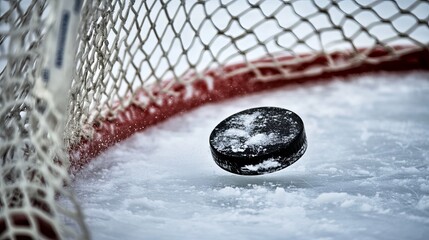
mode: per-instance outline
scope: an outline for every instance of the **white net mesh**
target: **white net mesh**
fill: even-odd
[[[0,41],[1,45],[0,112],[0,239],[44,239],[67,238],[77,239],[86,237],[86,232],[80,209],[70,189],[64,187],[70,183],[67,169],[69,165],[67,153],[63,146],[63,136],[65,117],[65,107],[57,104],[63,100],[56,98],[49,90],[43,79],[44,67],[48,62],[45,56],[48,46],[48,40],[49,32],[53,31],[58,4],[42,1],[30,1],[24,2],[14,1],[6,2],[2,1],[0,17],[1,27]],[[65,204],[61,205],[56,199],[59,195],[65,199]]]
[[[381,1],[131,1],[94,1],[84,7],[85,18],[81,26],[79,49],[77,55],[77,79],[72,90],[71,120],[69,124],[78,142],[81,136],[92,136],[91,129],[85,129],[80,126],[91,126],[95,119],[104,119],[108,116],[112,117],[132,103],[144,108],[163,94],[174,94],[172,88],[178,84],[188,85],[198,79],[204,81],[206,71],[217,69],[216,74],[221,76],[226,74],[221,67],[236,63],[245,63],[244,67],[228,73],[228,77],[251,71],[257,76],[257,81],[288,80],[308,75],[316,75],[324,71],[338,71],[369,62],[376,63],[395,58],[417,48],[427,48],[429,32],[428,27],[428,3],[424,1],[404,1],[400,2],[379,0]],[[297,70],[295,66],[303,66],[321,55],[327,58],[325,63]],[[278,70],[276,74],[262,74],[259,69],[268,67]],[[375,56],[372,51],[379,47],[388,52],[383,56]],[[392,48],[399,45],[407,45],[415,48],[399,49]],[[143,90],[145,97],[137,100],[136,95]],[[262,58],[269,59],[271,62],[253,62]],[[334,53],[340,53],[348,56],[338,58]],[[296,56],[289,59],[283,56]]]
[[[76,51],[65,53],[76,57],[76,64],[70,64],[76,76],[71,84],[62,83],[62,88],[70,91],[68,118],[65,112],[67,98],[44,82],[52,69],[46,67],[49,49],[54,42],[48,41],[51,34],[61,40],[61,32],[55,32],[55,23],[59,21],[64,12],[56,1],[1,1],[0,16],[0,72],[0,238],[12,239],[18,235],[36,239],[46,237],[88,239],[80,210],[70,190],[64,187],[70,180],[66,173],[69,164],[64,144],[75,146],[83,139],[92,140],[105,121],[117,120],[126,122],[120,113],[132,105],[144,109],[153,104],[162,108],[165,96],[178,96],[178,86],[188,89],[185,97],[193,97],[192,86],[201,81],[210,91],[216,78],[233,79],[246,74],[255,82],[287,81],[329,73],[339,72],[365,65],[375,65],[397,59],[402,56],[429,48],[429,2],[424,0],[403,1],[365,0],[336,1],[151,1],[109,1],[105,0],[83,1]],[[59,195],[68,200],[66,206],[62,206],[55,200]],[[79,1],[72,1],[72,8],[79,8]],[[66,135],[62,134],[67,121]],[[68,39],[76,40],[72,34]]]

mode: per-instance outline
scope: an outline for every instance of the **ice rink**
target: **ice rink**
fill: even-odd
[[[81,204],[94,239],[265,239],[426,239],[429,233],[429,73],[416,72],[404,74],[374,74],[334,80],[322,83],[292,86],[201,107],[173,118],[135,135],[103,153],[75,177],[74,187]],[[275,173],[259,176],[244,176],[234,175],[219,168],[212,159],[208,142],[209,134],[219,121],[236,112],[257,106],[275,106],[289,109],[300,115],[304,122],[308,140],[308,148],[303,157],[290,167]]]

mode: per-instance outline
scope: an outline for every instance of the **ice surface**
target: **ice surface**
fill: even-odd
[[[353,78],[348,80],[284,88],[216,104],[207,105],[169,120],[134,136],[104,153],[77,175],[74,186],[83,208],[94,239],[293,239],[426,239],[429,234],[429,73],[413,73],[397,75],[372,75]],[[209,150],[208,139],[211,130],[225,117],[245,109],[260,106],[275,106],[290,109],[301,116],[305,125],[308,142],[307,152],[299,161],[282,171],[262,176],[242,176],[234,175],[220,169],[213,161]]]

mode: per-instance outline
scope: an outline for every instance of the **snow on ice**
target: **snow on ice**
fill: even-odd
[[[429,73],[410,73],[393,75],[383,74],[355,77],[346,81],[334,81],[309,85],[288,87],[225,102],[207,105],[153,127],[126,140],[102,154],[77,175],[73,186],[82,205],[94,239],[282,239],[428,239],[429,229]],[[302,117],[307,132],[308,146],[307,152],[298,162],[280,172],[259,176],[237,176],[222,170],[213,162],[208,145],[209,134],[219,121],[239,111],[257,106],[275,106],[290,109]],[[244,128],[238,128],[226,134],[248,136]],[[254,142],[264,142],[267,136],[255,136],[245,144],[250,145]]]

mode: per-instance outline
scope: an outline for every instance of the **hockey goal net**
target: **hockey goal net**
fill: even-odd
[[[429,68],[429,4],[426,0],[400,1],[355,0],[343,1],[250,1],[116,1],[98,0],[90,1],[11,0],[1,1],[0,22],[0,239],[89,239],[89,232],[83,220],[82,212],[69,186],[73,173],[83,167],[89,160],[108,147],[134,133],[171,116],[205,103],[294,83],[309,82],[332,77],[374,71],[393,71]]]

